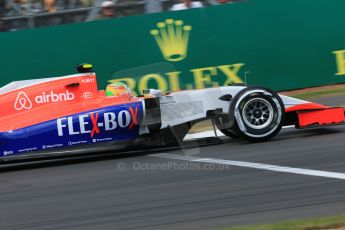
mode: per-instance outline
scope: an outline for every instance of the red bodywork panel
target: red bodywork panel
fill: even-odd
[[[308,110],[312,110],[323,109],[330,108],[329,106],[325,106],[320,104],[314,103],[305,103],[303,104],[295,105],[290,107],[285,110],[286,113],[291,112],[295,112]]]
[[[141,99],[137,98],[132,98],[127,94],[114,97],[106,97],[104,90],[98,91],[95,73],[82,74],[65,78],[61,78],[54,80],[50,80],[46,82],[14,90],[1,95],[0,106],[0,132],[14,130],[66,116],[86,111],[118,104],[125,104],[131,101],[137,101]]]
[[[286,113],[293,112],[297,113],[297,123],[299,128],[304,128],[310,126],[317,125],[322,126],[333,125],[341,123],[345,121],[344,108],[326,106],[315,103],[305,103],[303,104],[297,105],[290,107],[285,110]]]
[[[299,127],[304,127],[314,125],[327,125],[338,124],[344,122],[345,119],[344,110],[343,108],[328,108],[324,109],[316,110],[305,111],[301,111],[297,113],[298,115],[298,119]]]

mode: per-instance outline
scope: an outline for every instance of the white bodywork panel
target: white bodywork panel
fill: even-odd
[[[191,121],[200,119],[205,118],[208,110],[222,109],[224,113],[227,113],[229,109],[230,103],[229,101],[223,101],[218,98],[226,94],[230,94],[233,98],[242,90],[247,87],[241,86],[227,86],[229,87],[210,88],[206,89],[185,91],[171,93],[170,95],[164,96],[160,96],[161,120],[162,124],[161,128],[165,128],[169,126],[173,126]],[[279,95],[281,98],[286,108],[296,105],[308,103],[310,102],[292,98],[287,96]]]
[[[234,86],[232,87],[225,87],[213,88],[198,90],[185,91],[173,93],[171,95],[165,96],[160,98],[160,103],[162,122],[162,128],[168,127],[168,125],[172,126],[191,121],[200,119],[205,118],[208,110],[213,110],[221,108],[225,114],[229,108],[230,102],[221,100],[218,98],[226,94],[230,94],[234,96],[245,87],[239,86]]]

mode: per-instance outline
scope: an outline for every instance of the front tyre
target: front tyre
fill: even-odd
[[[259,87],[250,87],[245,89],[235,96],[230,106],[229,113],[234,115],[235,123],[232,129],[236,134],[250,141],[256,142],[268,140],[272,138],[281,130],[285,116],[284,104],[278,94],[271,90]]]

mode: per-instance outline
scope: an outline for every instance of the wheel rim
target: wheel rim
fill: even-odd
[[[268,101],[262,98],[254,98],[245,103],[245,104],[242,111],[242,115],[243,119],[247,126],[254,129],[261,129],[265,128],[270,125],[273,119],[274,113],[273,107],[271,105]]]

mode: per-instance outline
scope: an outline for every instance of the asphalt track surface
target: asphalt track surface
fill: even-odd
[[[217,229],[237,225],[275,222],[276,221],[332,215],[345,213],[345,180],[236,166],[195,162],[164,158],[165,153],[180,156],[251,162],[306,169],[345,173],[345,125],[326,129],[304,130],[284,129],[276,138],[269,142],[251,144],[243,140],[227,139],[222,144],[179,150],[163,151],[128,157],[109,156],[93,159],[58,161],[17,167],[3,168],[0,174],[0,230],[23,229],[27,230],[70,229]],[[329,98],[331,104],[334,98]]]

